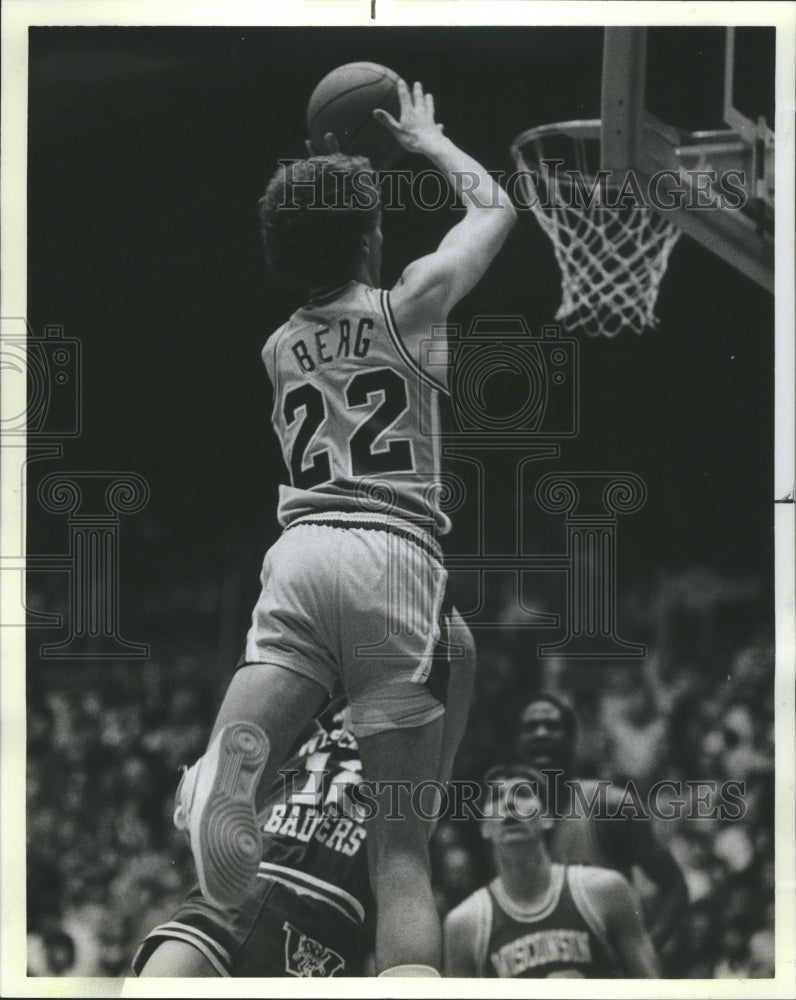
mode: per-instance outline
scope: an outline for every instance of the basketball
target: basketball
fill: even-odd
[[[326,152],[325,134],[333,132],[339,141],[341,153],[368,157],[375,168],[385,167],[395,159],[401,148],[387,129],[372,117],[373,109],[380,108],[387,110],[395,119],[400,119],[400,106],[397,88],[398,74],[383,66],[367,62],[357,62],[338,67],[323,78],[312,93],[307,110],[307,125],[310,141],[317,152]]]

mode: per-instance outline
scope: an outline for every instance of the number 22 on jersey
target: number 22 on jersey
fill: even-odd
[[[282,415],[288,428],[299,423],[288,460],[293,487],[307,490],[337,478],[374,476],[394,472],[410,472],[415,469],[410,438],[388,437],[389,432],[409,408],[406,379],[392,368],[385,367],[361,371],[353,375],[344,388],[342,402],[335,397],[336,386],[330,385],[323,389],[309,382],[291,389],[284,397]],[[331,416],[335,427],[339,424],[344,433],[325,434]],[[312,446],[325,436],[331,446],[315,450]],[[375,404],[374,408],[362,415],[355,411]]]

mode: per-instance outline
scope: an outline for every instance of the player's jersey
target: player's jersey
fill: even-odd
[[[538,906],[526,909],[519,906],[509,898],[498,879],[479,890],[460,905],[475,912],[478,927],[476,964],[478,976],[498,978],[542,978],[549,977],[580,978],[613,978],[619,974],[618,964],[609,944],[605,930],[589,900],[588,867],[554,864],[551,890]]]
[[[595,807],[589,808],[588,804],[598,792],[598,783],[589,779],[577,782],[583,799],[572,791],[569,806],[565,815],[552,825],[547,843],[550,855],[555,861],[565,864],[587,865],[618,870],[630,881],[632,880],[632,864],[621,865],[607,855],[598,837],[597,824],[624,822],[623,818],[597,818]]]
[[[281,777],[273,787],[260,816],[263,832],[263,856],[258,877],[279,882],[300,893],[323,901],[358,924],[363,922],[372,898],[369,886],[365,845],[366,830],[361,815],[349,795],[351,785],[361,780],[361,765],[354,736],[340,728],[327,733],[319,725],[315,734],[308,737],[281,769]]]
[[[446,388],[423,370],[398,331],[389,305],[389,293],[353,280],[341,288],[310,301],[268,339],[262,357],[275,392],[272,420],[290,477],[290,485],[281,485],[278,518],[283,527],[300,517],[319,512],[350,511],[396,515],[445,534],[451,523],[440,507],[439,392]]]

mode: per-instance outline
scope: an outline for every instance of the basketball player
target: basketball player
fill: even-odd
[[[366,919],[372,908],[367,872],[365,844],[366,829],[346,793],[362,775],[355,739],[341,724],[339,715],[336,726],[310,722],[274,785],[258,818],[264,836],[262,859],[254,888],[235,902],[221,906],[205,898],[196,885],[169,921],[153,929],[142,943],[132,963],[136,976],[200,977],[221,976],[357,976],[363,956],[369,950]]]
[[[485,818],[481,820],[482,835],[491,843],[498,877],[474,893],[448,914],[444,923],[445,974],[454,977],[542,978],[656,978],[659,974],[654,947],[639,917],[628,884],[618,872],[602,868],[559,864],[551,860],[545,838],[552,825],[561,822],[546,815],[544,796],[545,779],[539,773],[517,764],[494,768],[485,776]]]
[[[604,787],[606,818],[598,818],[587,805],[599,792],[597,781],[578,779],[576,783],[581,795],[574,792],[572,771],[577,733],[577,718],[572,708],[554,695],[542,692],[528,703],[521,716],[516,748],[518,759],[537,770],[560,772],[559,780],[549,780],[552,811],[562,819],[552,829],[549,842],[550,855],[558,862],[601,866],[615,869],[632,881],[633,867],[637,865],[657,888],[654,918],[650,926],[651,937],[659,949],[670,939],[684,915],[688,902],[687,887],[679,867],[670,854],[657,840],[648,819],[636,818],[631,808],[618,815],[617,810],[622,801],[622,792],[615,786]]]
[[[445,683],[436,670],[446,659],[433,656],[454,622],[460,634],[466,629],[446,598],[446,572],[434,533],[449,530],[449,520],[439,506],[437,403],[446,381],[425,366],[423,345],[459,299],[475,286],[501,247],[517,214],[506,194],[478,163],[457,148],[435,123],[433,99],[416,83],[412,91],[400,82],[400,122],[381,110],[373,113],[405,149],[426,157],[459,188],[466,212],[433,253],[410,264],[392,290],[378,290],[382,239],[376,184],[367,163],[334,154],[281,165],[260,203],[267,261],[277,281],[303,291],[309,299],[268,341],[262,355],[275,392],[272,419],[292,481],[280,489],[279,520],[286,530],[267,554],[242,668],[236,672],[221,706],[206,754],[187,773],[178,794],[178,813],[189,832],[203,894],[219,902],[238,899],[256,873],[261,854],[254,803],[256,785],[270,783],[297,733],[339,681],[347,694],[365,777],[372,782],[418,782],[439,776]],[[402,821],[389,820],[391,790],[385,789],[368,831],[369,878],[377,901],[376,970],[389,975],[438,975],[441,955],[441,931],[431,889],[427,821],[407,809]],[[449,667],[456,670],[455,644]]]
[[[365,850],[367,827],[348,796],[349,789],[362,778],[357,743],[347,727],[351,721],[345,709],[335,714],[334,704],[300,736],[268,795],[257,821],[263,833],[263,852],[255,887],[232,903],[221,906],[202,895],[199,885],[192,889],[170,921],[155,928],[142,943],[133,961],[134,974],[143,977],[347,976],[363,974],[363,963],[371,951],[373,910]],[[467,716],[475,674],[475,649],[469,630],[461,638],[464,656],[448,682],[442,742],[441,781],[449,782]]]

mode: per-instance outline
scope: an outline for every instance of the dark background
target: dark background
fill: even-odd
[[[491,169],[511,170],[508,144],[522,129],[556,120],[599,116],[601,29],[560,29],[35,29],[31,30],[29,145],[29,319],[35,331],[55,322],[84,345],[84,434],[66,448],[71,467],[132,469],[145,476],[153,488],[149,516],[177,547],[204,545],[250,524],[272,533],[275,492],[282,466],[268,422],[269,388],[258,356],[265,338],[298,303],[274,285],[263,265],[255,206],[278,157],[302,154],[304,108],[315,81],[339,63],[365,58],[388,65],[432,90],[448,134]],[[633,529],[643,534],[643,555],[626,566],[631,574],[702,561],[728,571],[758,572],[772,536],[773,298],[685,236],[674,251],[658,302],[659,327],[639,337],[625,332],[615,341],[582,339],[581,437],[563,448],[563,467],[628,469],[648,483],[649,502]],[[452,317],[466,324],[473,313],[522,313],[533,330],[551,321],[560,299],[560,281],[550,244],[528,212],[524,214],[499,260]],[[445,211],[387,213],[383,283],[392,284],[408,261],[432,248],[455,216]],[[716,104],[717,68],[694,81],[693,64],[680,41],[652,94],[674,90],[683,116],[711,124]],[[714,60],[717,29],[700,29]],[[408,156],[400,167],[424,166]]]
[[[139,695],[150,727],[173,708],[176,692],[191,688],[188,711],[207,725],[247,627],[263,553],[278,531],[274,510],[283,465],[269,423],[270,391],[260,357],[263,342],[300,302],[274,284],[265,270],[255,209],[278,158],[303,155],[305,105],[317,80],[342,62],[365,60],[384,64],[431,90],[447,134],[492,170],[513,170],[508,147],[517,132],[549,122],[599,116],[602,31],[597,28],[321,28],[33,28],[29,34],[28,319],[35,334],[54,323],[83,345],[83,432],[65,443],[63,459],[29,467],[29,553],[66,552],[66,519],[43,513],[34,497],[38,479],[55,470],[136,471],[148,481],[152,496],[145,511],[122,520],[120,618],[125,638],[150,644],[150,659],[136,663],[44,662],[37,645],[60,637],[31,628],[28,667],[29,695],[40,706],[51,691],[85,699],[86,678],[119,713]],[[622,469],[642,477],[649,491],[646,507],[619,522],[620,632],[628,639],[658,644],[671,662],[682,651],[692,666],[718,675],[746,642],[771,639],[773,614],[773,297],[685,236],[673,252],[657,305],[659,326],[638,336],[625,331],[612,340],[581,337],[581,429],[555,462],[540,462],[533,471]],[[722,30],[693,28],[659,32],[650,51],[649,103],[666,121],[693,128],[719,126]],[[548,239],[526,211],[490,272],[451,317],[466,326],[473,314],[523,314],[533,331],[552,321],[560,300],[560,277]],[[457,215],[410,210],[385,214],[383,284],[390,286],[410,260],[433,249]],[[511,722],[517,653],[523,660],[521,694],[541,681],[527,638],[507,630],[501,655],[515,658],[483,697],[493,702],[481,749]],[[34,610],[62,610],[68,598],[63,574],[30,573],[28,603]],[[564,536],[561,518],[532,518],[539,550],[562,551]],[[530,600],[551,610],[546,577],[529,582]],[[481,515],[470,503],[462,513],[452,546]],[[759,107],[770,103],[770,83],[747,77]],[[489,516],[500,526],[509,499],[496,494]],[[487,669],[497,640],[476,636]],[[670,614],[660,609],[676,589],[681,605]],[[418,169],[426,164],[408,157],[397,166]]]

